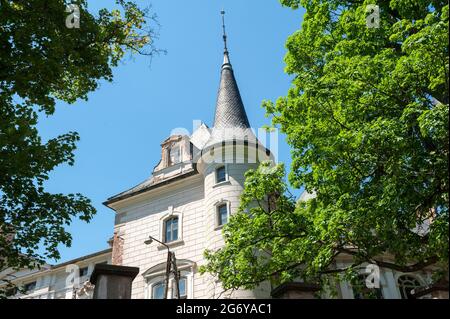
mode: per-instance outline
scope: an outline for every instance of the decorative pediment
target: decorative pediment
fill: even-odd
[[[151,277],[160,275],[166,272],[166,262],[163,262],[151,267],[142,274],[143,277]],[[184,259],[177,259],[176,262],[178,270],[189,269],[189,268],[193,270],[196,266],[196,263],[190,260]]]
[[[173,135],[162,142],[161,146],[161,159],[157,166],[155,167],[154,172],[162,170],[166,168],[171,167],[184,162],[190,161],[192,157],[191,150],[190,142],[188,136],[177,135]]]

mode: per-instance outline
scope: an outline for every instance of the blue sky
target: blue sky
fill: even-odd
[[[225,9],[230,57],[251,125],[256,128],[271,122],[266,118],[260,103],[265,99],[274,100],[278,97],[286,94],[290,84],[290,77],[284,73],[285,42],[288,36],[300,27],[304,11],[282,7],[277,0],[202,0],[150,0],[137,2],[144,6],[151,4],[161,25],[160,37],[156,44],[160,48],[167,50],[167,54],[154,57],[151,63],[148,57],[136,56],[132,59],[127,58],[114,71],[114,82],[102,82],[97,91],[91,93],[88,100],[69,105],[59,102],[54,116],[40,119],[39,128],[44,140],[69,131],[77,131],[82,139],[77,145],[75,166],[71,167],[66,165],[59,166],[51,175],[47,185],[47,191],[65,193],[81,193],[91,199],[98,212],[90,224],[76,220],[67,229],[73,236],[72,248],[60,246],[61,262],[107,248],[107,240],[112,236],[114,223],[114,212],[101,204],[109,197],[135,185],[148,177],[160,158],[160,144],[174,128],[182,127],[192,131],[192,120],[201,120],[208,125],[212,124],[223,52],[220,10]],[[284,137],[280,135],[279,160],[289,165],[290,153]],[[101,6],[112,7],[114,0],[101,1],[90,1],[90,7],[93,11]]]

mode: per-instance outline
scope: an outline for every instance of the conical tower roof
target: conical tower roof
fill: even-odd
[[[251,128],[248,119],[242,100],[230,61],[228,51],[225,46],[224,61],[221,70],[221,75],[215,110],[215,115],[213,128],[219,129],[226,128]]]
[[[233,71],[227,46],[227,36],[225,32],[225,26],[223,22],[224,56],[223,63],[221,67],[220,82],[216,103],[215,113],[213,127],[208,131],[210,132],[209,139],[202,148],[205,151],[218,144],[226,142],[235,142],[250,143],[256,145],[258,141],[250,125]],[[224,12],[221,13],[223,17]]]

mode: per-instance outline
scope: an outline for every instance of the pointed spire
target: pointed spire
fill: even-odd
[[[224,46],[224,53],[228,54],[227,43],[227,38],[225,26],[225,11],[223,10],[221,11],[222,19],[223,36]]]
[[[223,38],[224,44],[224,58],[222,67],[224,67],[226,65],[230,65],[230,67],[231,67],[227,45],[227,38],[225,24],[225,11],[223,10],[221,11],[222,19]]]
[[[214,128],[232,128],[230,127],[239,128],[249,128],[250,126],[240,94],[234,75],[232,67],[230,63],[229,54],[227,46],[227,37],[225,29],[225,25],[224,16],[225,12],[221,10],[222,18],[222,22],[224,46],[224,59],[221,72],[221,76],[219,90],[217,98],[214,124]]]
[[[225,11],[223,10],[221,11],[222,19],[223,38],[224,44],[224,58],[222,68],[229,65],[231,67],[227,45],[227,38],[225,24]]]

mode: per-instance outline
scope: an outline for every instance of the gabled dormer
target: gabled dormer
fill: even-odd
[[[154,168],[154,172],[173,166],[183,163],[191,161],[192,157],[192,149],[190,141],[188,136],[177,135],[173,135],[162,142],[161,146],[161,159],[157,166]]]

